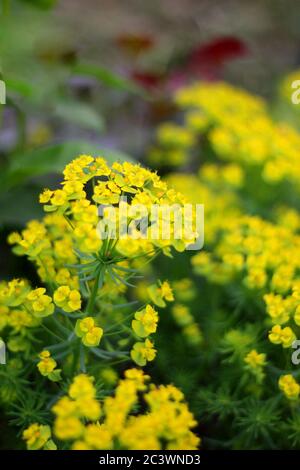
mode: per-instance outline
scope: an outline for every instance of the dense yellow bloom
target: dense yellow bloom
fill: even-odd
[[[21,305],[24,301],[30,289],[28,282],[22,279],[14,279],[7,283],[4,282],[0,283],[0,300],[3,305],[10,307],[17,307]]]
[[[8,242],[14,245],[16,245],[13,250],[16,254],[21,255],[26,255],[32,258],[39,256],[43,251],[48,250],[51,246],[48,238],[46,229],[43,223],[36,220],[32,220],[27,224],[26,228],[22,231],[20,235],[15,233],[8,237]]]
[[[55,276],[55,282],[61,286],[65,286],[65,285],[69,286],[71,290],[78,290],[79,288],[79,282],[77,277],[76,276],[72,276],[71,272],[66,268],[59,268]]]
[[[84,431],[84,427],[80,420],[76,417],[71,416],[63,418],[59,417],[55,420],[54,427],[54,433],[58,439],[63,440],[67,440],[78,439],[82,435]]]
[[[54,427],[54,431],[57,437],[62,440],[77,439],[83,434],[84,428],[80,419],[82,418],[92,421],[97,421],[101,414],[101,408],[100,403],[95,399],[96,391],[93,384],[93,378],[82,374],[75,377],[69,388],[68,395],[63,397],[54,405],[52,409],[56,416]]]
[[[73,441],[71,445],[73,450],[99,450],[119,448],[126,449],[181,449],[190,450],[199,448],[200,439],[190,430],[196,425],[196,421],[185,403],[183,393],[172,385],[156,387],[152,384],[148,384],[150,378],[137,369],[130,369],[125,372],[125,378],[121,380],[116,388],[114,396],[107,396],[103,401],[102,412],[101,416],[90,418],[83,413],[81,405],[83,398],[93,400],[96,393],[91,378],[84,375],[76,376],[70,387],[68,397],[62,397],[53,408],[56,418],[54,425],[54,433],[60,440]],[[147,404],[147,409],[144,414],[131,413],[139,402],[139,392],[143,392],[143,401]],[[85,418],[95,422],[84,422]]]
[[[107,426],[99,424],[90,424],[86,426],[83,439],[84,444],[85,448],[92,449],[102,450],[109,449],[113,448],[113,436]],[[78,449],[78,443],[72,448]]]
[[[40,201],[44,206],[46,213],[42,221],[31,220],[20,234],[14,233],[10,235],[9,242],[14,245],[13,250],[19,255],[25,255],[34,262],[43,284],[53,291],[53,302],[44,287],[32,290],[26,282],[17,280],[0,287],[0,307],[9,309],[0,320],[0,329],[9,325],[14,333],[21,333],[18,337],[10,338],[8,344],[15,350],[28,350],[29,342],[24,334],[25,329],[42,323],[41,318],[52,314],[57,305],[57,311],[53,323],[60,317],[62,335],[67,334],[72,320],[69,315],[68,326],[65,314],[81,310],[82,304],[90,307],[86,297],[93,292],[94,305],[91,312],[86,309],[86,315],[97,312],[102,298],[105,306],[127,291],[126,277],[130,277],[131,268],[142,266],[143,257],[149,260],[160,251],[169,256],[172,248],[181,251],[197,238],[197,233],[192,233],[190,240],[186,235],[178,240],[173,214],[170,220],[170,239],[164,239],[162,230],[152,236],[150,220],[145,238],[138,227],[133,224],[140,217],[133,212],[142,202],[147,208],[158,207],[178,206],[181,214],[186,200],[182,194],[172,189],[154,172],[130,162],[116,163],[109,166],[103,158],[81,155],[66,166],[61,186],[55,190],[45,189],[40,196]],[[114,204],[118,216],[124,208],[129,211],[128,238],[121,238],[120,233],[109,232],[108,239],[102,237],[102,229],[106,222],[107,210],[102,204]],[[86,346],[93,347],[98,345],[104,331],[93,323],[90,316],[76,323],[76,333]],[[144,316],[137,312],[134,329],[140,326],[139,335],[143,337],[156,332],[158,315],[147,306]],[[156,299],[161,303],[173,301],[172,287],[166,281],[156,286]],[[152,360],[156,354],[147,341],[141,350],[141,344],[134,349],[145,359]],[[87,191],[86,184],[92,180],[91,190]],[[96,280],[100,270],[103,279]],[[115,320],[118,316],[115,312],[111,317]],[[10,308],[19,307],[11,313]],[[192,226],[195,220],[191,215]]]

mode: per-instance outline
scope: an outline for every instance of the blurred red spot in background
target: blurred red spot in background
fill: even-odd
[[[209,80],[218,79],[222,70],[223,66],[226,62],[246,55],[249,51],[245,43],[241,40],[235,37],[219,37],[205,44],[195,48],[191,53],[189,58],[188,65],[192,72],[193,73]]]

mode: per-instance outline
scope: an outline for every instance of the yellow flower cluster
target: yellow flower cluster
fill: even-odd
[[[200,440],[191,430],[197,424],[185,403],[183,394],[172,385],[156,387],[152,384],[148,384],[149,376],[144,375],[141,370],[132,369],[125,371],[125,378],[121,380],[116,388],[114,396],[107,396],[100,403],[96,398],[96,391],[91,377],[81,374],[75,378],[69,388],[68,395],[61,397],[52,409],[56,417],[54,425],[54,434],[60,441],[72,441],[72,450],[133,449],[153,450],[168,449],[173,450],[178,449],[191,450],[199,448]],[[32,432],[31,427],[23,433],[29,447],[34,443],[36,448],[42,448],[44,444],[39,441],[37,446],[38,437],[31,439]],[[143,414],[132,413],[139,403],[139,397],[142,392],[147,408]]]
[[[289,348],[292,344],[296,338],[296,337],[293,331],[290,327],[281,328],[281,326],[279,325],[274,325],[269,333],[269,340],[274,344],[280,344],[285,348]]]
[[[141,203],[150,208],[152,204],[162,206],[178,204],[180,208],[185,200],[182,195],[168,188],[167,184],[161,181],[157,174],[141,167],[127,162],[123,164],[115,163],[110,168],[102,157],[81,156],[77,158],[66,167],[64,174],[63,188],[55,191],[45,190],[40,199],[49,213],[41,222],[37,221],[30,222],[20,234],[14,233],[9,236],[9,242],[14,245],[13,251],[19,255],[26,255],[37,264],[39,276],[43,281],[53,283],[62,287],[68,286],[71,290],[78,289],[78,280],[73,270],[65,267],[79,262],[76,250],[86,253],[98,253],[103,245],[100,234],[102,217],[98,214],[97,205],[92,203],[87,197],[83,187],[93,178],[94,192],[91,198],[98,204],[120,204],[115,208],[118,215],[121,208],[126,209],[129,218],[139,218],[135,210]],[[135,236],[131,239],[118,239],[118,232],[114,245],[114,250],[122,256],[133,257],[139,253],[147,255],[153,253],[157,249],[162,249],[167,253],[171,246],[181,250],[194,239],[180,240],[175,238],[174,227],[170,229],[170,240],[159,238],[160,232],[153,237],[150,228],[146,235],[140,233],[132,220],[128,233]],[[120,203],[121,198],[127,197],[127,202]],[[58,302],[62,302],[58,293]]]
[[[245,368],[249,371],[257,378],[258,382],[261,382],[263,379],[265,374],[263,369],[266,364],[266,354],[262,353],[258,353],[257,350],[253,349],[244,357],[244,361],[246,365]]]
[[[54,370],[57,364],[56,362],[51,356],[50,352],[46,350],[43,350],[39,355],[40,361],[37,366],[39,370],[42,375],[47,376]]]
[[[135,313],[134,318],[132,322],[132,328],[135,333],[141,338],[146,337],[156,332],[158,320],[158,314],[154,308],[150,305],[147,305],[144,309]]]
[[[297,400],[299,396],[300,390],[300,385],[297,383],[295,379],[291,374],[287,374],[280,377],[279,382],[279,387],[280,389],[289,400]]]
[[[222,226],[227,227],[230,222],[231,218],[235,218],[241,215],[240,203],[239,199],[231,188],[221,186],[215,187],[206,183],[196,176],[195,175],[179,173],[171,173],[166,180],[176,190],[185,194],[185,195],[189,201],[195,204],[204,203],[205,207],[205,244],[212,242],[214,240]],[[225,213],[227,217],[223,217]]]
[[[184,125],[180,126],[169,123],[162,124],[157,133],[157,144],[150,152],[149,161],[154,164],[178,166],[186,162],[190,157],[195,148],[200,136],[204,135],[215,153],[221,160],[232,162],[233,166],[223,171],[222,167],[211,165],[203,169],[205,178],[213,178],[215,182],[222,180],[237,187],[241,186],[244,176],[244,170],[248,171],[248,179],[253,173],[253,168],[259,168],[257,175],[261,184],[275,184],[285,180],[292,182],[296,190],[300,175],[300,166],[298,158],[300,147],[300,135],[288,124],[275,122],[270,118],[266,104],[262,98],[250,94],[245,91],[222,82],[209,83],[205,82],[198,82],[181,89],[175,94],[175,104],[184,111]],[[292,77],[288,77],[289,89],[289,101],[291,96],[290,82]],[[242,167],[238,169],[236,162]]]
[[[94,347],[98,346],[103,335],[103,329],[95,325],[95,320],[91,317],[85,317],[87,318],[77,320],[75,328],[75,332],[78,337],[81,338],[83,344],[88,347]]]
[[[69,286],[60,286],[54,293],[53,298],[56,305],[61,308],[66,312],[72,312],[78,310],[80,310],[81,306],[81,299],[80,292],[75,289],[71,290]]]
[[[37,289],[30,291],[25,299],[28,301],[28,305],[25,301],[25,306],[27,305],[27,309],[31,311],[35,317],[44,317],[53,314],[54,310],[54,305],[50,296],[45,295],[46,289],[44,288],[37,288]]]
[[[300,325],[300,280],[299,276],[300,260],[299,254],[300,242],[300,237],[289,228],[274,224],[253,216],[241,216],[227,220],[227,229],[220,228],[218,242],[213,248],[212,252],[199,252],[191,260],[196,273],[204,276],[214,283],[224,284],[235,282],[244,285],[245,291],[254,291],[265,304],[267,316],[266,325],[273,325],[268,335],[270,341],[274,344],[280,344],[284,348],[289,348],[296,338],[295,325]],[[295,323],[282,327],[292,321]]]
[[[141,218],[141,213],[135,213],[142,204],[151,211],[152,207],[178,207],[182,214],[186,200],[181,193],[174,190],[154,172],[129,162],[108,164],[103,158],[81,155],[66,166],[61,188],[55,190],[45,189],[39,197],[46,213],[42,221],[33,220],[19,233],[12,233],[8,239],[17,255],[25,255],[36,265],[39,276],[46,287],[31,288],[25,281],[14,281],[0,285],[1,330],[7,326],[12,326],[12,336],[7,343],[11,350],[29,352],[30,344],[26,328],[40,326],[53,335],[52,327],[59,329],[59,337],[78,344],[76,335],[86,347],[93,348],[99,345],[104,330],[97,325],[100,309],[103,314],[103,326],[112,329],[115,323],[120,324],[124,319],[110,306],[112,301],[118,303],[124,296],[129,285],[128,281],[145,258],[150,261],[153,256],[161,252],[169,256],[172,248],[182,252],[199,234],[193,233],[191,237],[178,239],[173,216],[169,218],[170,238],[165,238],[160,222],[165,221],[165,214],[160,214],[154,237],[152,233],[152,221],[150,212],[146,236],[135,222]],[[158,314],[150,304],[136,313],[131,324],[135,334],[144,340],[134,343],[130,357],[141,367],[156,357],[153,341],[147,337],[157,330]],[[168,281],[150,287],[148,294],[155,305],[164,306],[175,299]],[[39,370],[45,373],[54,359],[40,356]],[[123,238],[121,229],[123,209],[127,213],[126,226],[130,238]],[[108,221],[113,221],[117,219],[115,231],[107,231],[106,237],[102,235]],[[42,317],[52,316],[47,325],[42,324]],[[107,210],[115,208],[115,217]],[[118,345],[123,343],[119,337],[116,341]],[[53,371],[47,371],[49,379]],[[110,311],[110,318],[105,314]]]
[[[45,294],[46,290],[45,288],[32,289],[27,281],[22,279],[15,279],[8,282],[4,281],[0,283],[0,331],[4,330],[4,328],[8,328],[9,336],[7,343],[9,350],[16,352],[21,351],[28,352],[30,345],[30,333],[29,329],[39,326],[43,318],[52,315],[54,311],[54,305],[51,297]]]
[[[60,369],[56,369],[57,363],[51,356],[51,353],[47,350],[43,350],[39,355],[40,360],[37,365],[39,371],[43,376],[48,377],[51,381],[55,382],[60,380],[61,379],[60,375],[61,371]]]
[[[91,421],[96,421],[100,418],[101,412],[101,408],[100,404],[96,399],[96,391],[93,382],[93,378],[83,374],[82,374],[75,377],[68,391],[68,396],[65,396],[59,399],[52,409],[56,417],[54,424],[54,433],[57,438],[61,440],[73,440],[79,438],[84,431],[84,423],[80,420],[85,419]]]
[[[23,433],[23,438],[26,442],[28,450],[38,450],[42,449],[47,450],[56,450],[56,446],[51,438],[51,428],[47,425],[39,425],[38,423],[34,423],[27,428]]]
[[[175,124],[173,123],[164,123],[157,129],[157,143],[159,144],[151,149],[149,155],[149,162],[154,166],[160,165],[163,161],[163,165],[177,166],[183,164],[186,160],[188,150],[195,145],[196,140],[195,135],[191,130]]]

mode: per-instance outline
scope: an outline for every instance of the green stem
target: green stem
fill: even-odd
[[[83,373],[86,373],[85,358],[85,353],[83,344],[81,344],[80,347],[80,368]]]
[[[87,305],[86,312],[88,314],[92,314],[94,307],[97,295],[100,285],[99,286],[100,282],[101,276],[104,276],[103,267],[100,267],[95,279],[94,285]]]
[[[45,330],[50,334],[58,339],[63,342],[65,341],[65,339],[61,337],[48,328],[47,326],[42,323],[41,322],[41,327]]]
[[[77,369],[78,362],[80,359],[80,353],[81,345],[81,341],[79,340],[75,348],[74,349],[72,365],[71,370],[71,376],[74,376]]]

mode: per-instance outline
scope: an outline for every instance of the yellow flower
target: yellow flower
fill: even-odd
[[[124,374],[126,379],[133,380],[139,390],[144,390],[145,388],[145,382],[147,382],[150,378],[150,376],[146,375],[145,375],[143,371],[139,369],[131,368],[133,369],[126,370]]]
[[[43,448],[50,441],[51,435],[51,430],[49,426],[43,425],[39,425],[38,423],[34,423],[29,426],[23,433],[23,438],[26,442],[28,450],[38,450]],[[56,448],[53,442],[54,447],[51,448]]]
[[[272,293],[264,295],[264,300],[266,304],[267,312],[270,316],[272,318],[273,322],[277,324],[281,324],[285,323],[289,320],[289,316],[290,312],[287,306],[286,298],[285,300],[281,295],[276,295]]]
[[[188,307],[182,304],[175,304],[172,308],[172,314],[177,324],[181,326],[186,326],[193,323],[194,319]]]
[[[89,448],[98,450],[102,450],[109,449],[113,448],[113,437],[109,430],[107,426],[98,424],[90,424],[85,428],[84,439],[86,444]]]
[[[148,339],[146,339],[145,342],[139,342],[135,343],[131,351],[131,357],[135,363],[142,367],[146,365],[146,363],[151,361],[155,359],[156,354],[156,350],[154,348],[154,344]]]
[[[73,450],[105,450],[117,448],[149,450],[166,448],[171,449],[196,449],[201,441],[191,430],[197,423],[184,401],[183,393],[172,385],[155,387],[152,383],[148,384],[150,377],[146,375],[140,369],[130,369],[125,372],[125,379],[121,380],[117,386],[114,395],[105,397],[101,417],[101,423],[86,423],[86,419],[94,421],[99,418],[87,416],[88,408],[82,406],[83,402],[95,401],[94,395],[95,391],[92,378],[82,374],[74,378],[69,390],[69,397],[62,397],[53,408],[56,418],[54,425],[54,433],[60,440],[70,440],[75,442],[69,444]],[[136,413],[136,407],[139,403],[140,391],[145,408],[145,413]],[[95,403],[90,407],[95,408]]]
[[[54,313],[54,305],[50,296],[45,295],[46,289],[44,288],[37,288],[27,294],[27,300],[29,304],[29,308],[32,312],[34,316],[38,318],[48,316]]]
[[[63,190],[58,190],[60,189],[53,191],[53,194],[51,198],[51,204],[54,206],[61,206],[65,204],[67,200],[67,195],[65,191]]]
[[[253,349],[244,357],[244,361],[246,364],[245,369],[251,372],[256,378],[259,384],[260,383],[261,383],[264,378],[265,375],[263,369],[266,364],[266,356],[263,352],[259,354],[255,349]]]
[[[291,346],[294,341],[295,341],[296,337],[293,331],[290,327],[286,327],[282,329],[280,325],[274,325],[269,333],[269,340],[274,344],[282,344],[283,348],[287,348]]]
[[[280,376],[279,381],[279,386],[280,390],[282,390],[286,397],[291,400],[297,400],[299,396],[300,389],[299,385],[291,374],[287,374],[287,375]]]
[[[249,352],[244,359],[244,360],[250,367],[254,369],[258,367],[264,366],[266,362],[266,356],[264,353],[260,353],[260,354],[254,349]]]
[[[41,195],[39,197],[39,202],[44,204],[49,202],[53,194],[53,191],[49,190],[50,189],[45,189]]]
[[[61,371],[60,369],[56,369],[57,363],[51,356],[50,352],[47,350],[43,350],[39,355],[40,360],[37,365],[38,369],[41,374],[42,375],[49,378],[49,380],[54,381],[52,382],[57,382],[62,379],[61,378],[61,374],[60,376]]]
[[[63,285],[67,285],[72,289],[77,289],[79,285],[78,277],[76,276],[72,276],[70,272],[67,268],[60,268],[57,273],[55,277],[55,280],[58,284]]]
[[[46,376],[55,369],[55,368],[57,364],[55,360],[50,356],[50,352],[46,350],[43,350],[39,355],[39,356],[41,360],[38,364],[37,366],[39,370],[42,375]]]
[[[81,338],[84,345],[88,347],[94,347],[98,346],[103,335],[103,329],[99,327],[95,326],[95,320],[91,317],[87,317],[81,320],[77,320],[75,328],[75,332],[77,336]]]
[[[71,290],[69,286],[60,286],[54,293],[53,299],[56,305],[62,309],[67,312],[72,312],[78,310],[80,310],[81,306],[81,299],[80,292],[75,289]]]
[[[98,182],[94,189],[93,200],[98,203],[101,204],[116,204],[118,203],[120,198],[121,190],[114,182]]]
[[[96,399],[92,398],[78,398],[76,401],[76,405],[79,413],[81,417],[87,419],[91,421],[97,421],[100,417],[101,413],[101,409],[100,404]]]
[[[94,398],[96,393],[93,383],[94,379],[84,374],[80,374],[75,377],[69,389],[69,396],[73,399],[87,399]]]
[[[163,123],[159,128],[157,132],[157,138],[160,143],[165,146],[177,147],[181,147],[186,148],[191,147],[195,142],[195,138],[193,132],[187,129],[185,129],[175,124],[171,123]]]
[[[77,439],[83,434],[84,430],[84,426],[78,418],[70,416],[65,418],[59,417],[55,419],[54,426],[54,433],[58,439],[62,440],[66,440]]]
[[[151,305],[147,305],[146,308],[141,311],[135,313],[134,319],[132,322],[132,328],[137,335],[142,338],[146,337],[155,332],[157,328],[158,318],[158,314]]]
[[[69,397],[65,396],[61,398],[60,398],[52,408],[53,413],[55,413],[55,415],[59,417],[64,418],[75,415],[76,417],[77,413],[77,406],[76,402],[72,400]]]
[[[174,301],[174,297],[172,289],[170,285],[167,281],[165,281],[158,286],[154,284],[148,287],[148,293],[150,297],[154,304],[160,307],[166,307],[166,301],[170,302]]]

